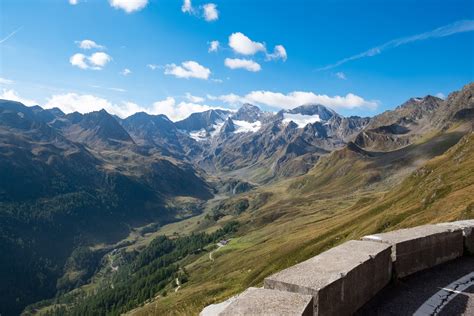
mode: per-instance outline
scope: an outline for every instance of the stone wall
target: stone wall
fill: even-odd
[[[296,265],[268,277],[264,281],[264,289],[249,289],[237,297],[221,311],[214,313],[214,315],[351,315],[366,303],[391,281],[437,265],[462,256],[474,254],[474,220],[468,220],[434,225],[427,225],[367,236],[357,241],[349,241]]]

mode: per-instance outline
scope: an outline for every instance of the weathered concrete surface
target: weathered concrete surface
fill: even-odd
[[[234,301],[243,293],[240,293],[239,295],[233,296],[222,302],[214,304],[211,304],[207,306],[200,312],[199,316],[218,316],[222,312]]]
[[[463,233],[464,243],[464,247],[466,252],[471,255],[474,255],[474,220],[462,220],[464,221],[459,221],[447,223],[437,224],[440,226],[446,227],[459,228],[461,229]]]
[[[277,273],[265,279],[264,284],[265,288],[312,295],[314,299],[314,315],[350,315],[364,304],[390,281],[392,267],[391,256],[391,246],[386,244],[367,241],[349,241],[308,260]]]
[[[283,316],[309,316],[313,315],[313,300],[312,296],[285,292],[274,290],[270,290],[258,288],[249,288],[239,296],[218,315],[223,316],[254,315]]]
[[[362,237],[362,240],[373,241],[392,245],[392,259],[394,263],[394,275],[398,278],[405,277],[418,271],[432,267],[463,255],[463,238],[461,229],[452,227],[436,225],[426,225],[422,226]]]

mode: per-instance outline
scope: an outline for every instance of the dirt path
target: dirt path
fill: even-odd
[[[209,257],[210,261],[214,262],[214,259],[212,255],[221,248],[225,246],[219,243],[217,243],[218,248],[214,250],[209,253]]]
[[[180,288],[181,287],[180,282],[178,278],[175,279],[175,280],[177,287],[175,288],[175,292],[179,292],[178,291]]]

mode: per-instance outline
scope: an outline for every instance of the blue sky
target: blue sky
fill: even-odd
[[[309,1],[295,0],[213,0],[184,2],[177,0],[1,0],[0,8],[0,97],[22,100],[28,104],[37,103],[46,107],[58,106],[67,112],[76,110],[86,112],[102,108],[122,116],[141,110],[166,114],[176,121],[192,112],[215,107],[234,108],[246,100],[269,110],[293,107],[301,103],[315,102],[327,105],[344,115],[372,115],[393,108],[411,97],[432,94],[446,95],[474,79],[474,5],[472,0],[344,0]],[[210,51],[212,40],[220,43],[215,51]]]

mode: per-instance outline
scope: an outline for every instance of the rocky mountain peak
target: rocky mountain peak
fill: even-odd
[[[207,111],[195,113],[192,114],[187,118],[177,122],[175,124],[178,129],[190,132],[191,131],[195,131],[204,130],[209,132],[215,130],[215,125],[219,123],[223,123],[228,116],[229,116],[231,112],[227,110],[213,109]]]
[[[258,107],[254,105],[247,103],[246,103],[242,105],[242,106],[236,113],[232,115],[233,120],[246,121],[252,123],[259,121],[263,114],[263,111]]]
[[[334,116],[338,115],[336,112],[322,105],[318,104],[308,104],[300,106],[286,112],[293,114],[309,115],[307,116],[317,115],[319,116],[321,120],[326,121],[330,119]]]
[[[118,141],[133,142],[131,137],[113,116],[109,114],[106,110],[102,109],[103,110],[91,112],[83,115],[76,112],[66,116],[73,118],[72,124],[74,124],[68,128],[68,132],[71,138],[76,141],[88,143],[94,143],[97,141],[102,141],[108,143]]]
[[[225,122],[221,130],[221,132],[225,134],[234,132],[236,129],[234,124],[231,118],[228,118]]]

